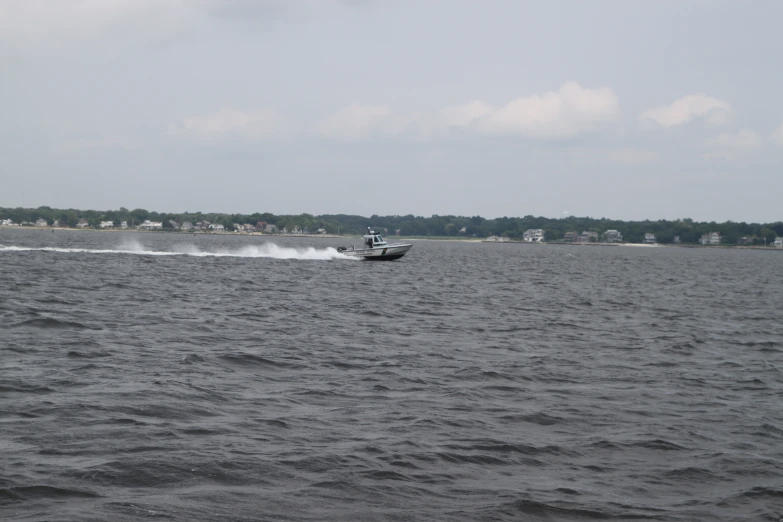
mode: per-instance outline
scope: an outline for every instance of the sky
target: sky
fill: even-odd
[[[191,211],[239,213],[401,215],[583,216],[636,220],[691,218],[701,221],[773,222],[783,219],[783,41],[780,31],[783,3],[776,0],[589,0],[423,0],[0,0],[0,206],[108,209],[137,208],[167,212]]]

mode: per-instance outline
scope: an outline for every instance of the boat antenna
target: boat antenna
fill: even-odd
[[[368,234],[371,235],[372,235],[372,233],[370,227],[366,227],[367,229]]]

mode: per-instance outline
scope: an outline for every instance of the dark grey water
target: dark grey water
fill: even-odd
[[[258,237],[0,230],[0,520],[722,520],[779,520],[783,515],[783,254],[776,252],[687,249],[419,242],[400,262],[372,263],[336,259],[324,239],[275,240],[277,247]],[[144,251],[185,252],[199,255],[153,255]]]

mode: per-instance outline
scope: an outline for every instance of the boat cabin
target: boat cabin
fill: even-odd
[[[388,246],[387,242],[383,239],[381,235],[374,232],[368,229],[368,234],[363,236],[364,244],[366,248],[382,248]]]

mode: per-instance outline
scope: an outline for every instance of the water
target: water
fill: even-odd
[[[344,260],[330,248],[349,241],[222,236],[15,230],[0,230],[0,519],[15,520],[668,520],[779,520],[783,515],[783,287],[783,253],[759,251],[461,243],[418,241],[407,257],[389,264]]]

